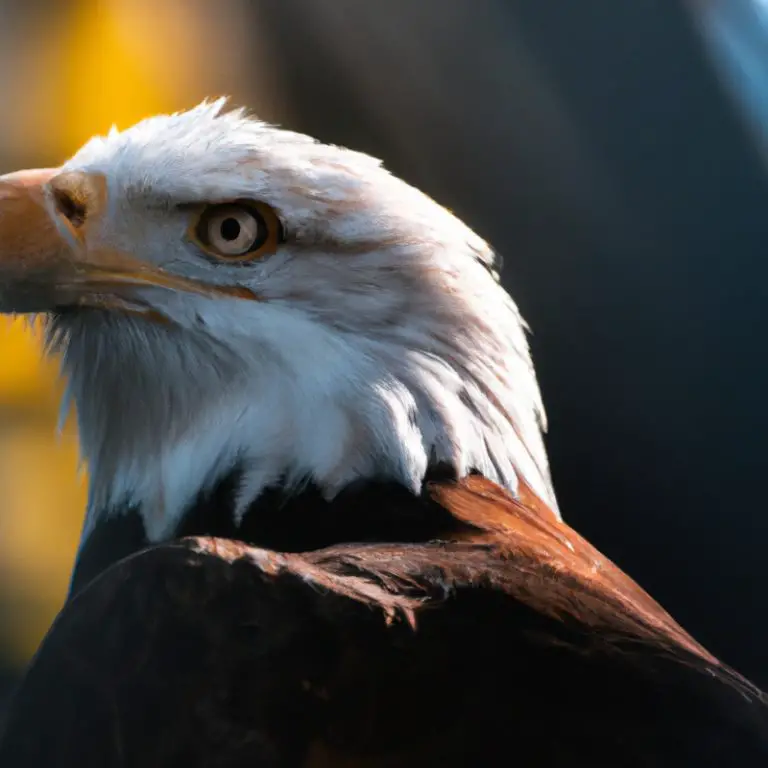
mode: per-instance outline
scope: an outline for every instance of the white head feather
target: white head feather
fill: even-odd
[[[84,310],[55,317],[50,330],[54,345],[62,351],[69,398],[76,405],[82,449],[91,475],[85,536],[101,514],[140,504],[150,541],[169,536],[193,499],[239,464],[244,470],[237,515],[269,485],[312,480],[330,498],[352,480],[369,477],[394,479],[418,493],[429,464],[447,462],[462,476],[474,469],[515,492],[520,476],[556,510],[541,433],[544,414],[519,312],[493,274],[494,254],[488,245],[446,209],[386,171],[371,157],[264,124],[238,111],[225,112],[222,99],[180,114],[150,118],[127,130],[91,140],[64,166],[64,170],[97,171],[107,179],[109,210],[88,236],[97,247],[115,247],[174,273],[213,284],[246,286],[262,299],[255,302],[142,288],[142,299],[174,321],[166,325],[98,310]],[[185,235],[190,224],[187,203],[213,203],[239,198],[265,202],[279,213],[287,238],[274,255],[247,265],[212,264]]]

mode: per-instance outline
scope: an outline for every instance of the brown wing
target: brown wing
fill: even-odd
[[[69,602],[47,636],[16,698],[0,742],[2,768],[117,766],[293,766],[440,767],[588,765],[592,767],[715,766],[748,768],[768,765],[768,721],[762,695],[703,650],[628,578],[532,498],[515,499],[478,477],[462,483],[437,483],[425,491],[462,521],[459,532],[433,543],[345,545],[303,554],[280,554],[225,540],[195,539],[155,547],[116,563]]]
[[[431,483],[426,491],[458,520],[477,528],[465,540],[490,544],[505,564],[501,570],[502,589],[541,613],[562,618],[568,617],[595,631],[596,637],[606,640],[613,635],[634,637],[694,655],[714,669],[722,665],[683,630],[665,610],[621,570],[566,524],[558,519],[530,489],[523,485],[518,498],[481,476],[472,476],[459,483]]]

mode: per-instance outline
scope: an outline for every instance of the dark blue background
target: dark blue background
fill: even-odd
[[[763,162],[684,5],[672,0],[518,0],[390,0],[382,5],[336,0],[260,3],[259,16],[274,44],[270,58],[294,127],[380,155],[397,172],[458,212],[505,255],[505,279],[534,331],[533,348],[551,424],[548,442],[556,486],[566,519],[651,591],[704,644],[764,687],[768,685],[765,554],[768,405],[766,249],[768,242],[768,186]]]

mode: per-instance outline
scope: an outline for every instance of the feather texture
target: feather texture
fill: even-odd
[[[3,768],[173,765],[242,768],[257,766],[449,768],[515,764],[542,768],[569,765],[621,768],[762,767],[768,758],[768,709],[762,694],[700,647],[626,576],[541,505],[523,503],[479,477],[465,482],[437,481],[428,490],[462,524],[442,541],[334,546],[307,553],[279,553],[228,540],[199,537],[152,547],[114,564],[71,599],[47,637],[16,700],[0,744]]]
[[[271,484],[312,481],[330,498],[352,482],[386,476],[417,492],[431,464],[447,463],[461,476],[474,470],[514,491],[520,477],[557,510],[541,433],[546,421],[520,312],[496,279],[494,250],[447,209],[392,175],[373,158],[265,124],[215,102],[181,114],[151,118],[123,132],[92,140],[62,167],[67,171],[104,176],[110,203],[102,219],[89,225],[88,248],[95,252],[126,251],[177,276],[250,291],[259,302],[150,289],[136,290],[142,302],[171,321],[162,325],[124,314],[95,309],[55,312],[49,327],[50,346],[62,355],[70,402],[76,407],[81,443],[91,482],[84,539],[101,517],[131,504],[140,506],[151,541],[170,537],[198,493],[211,488],[238,462],[244,467],[236,518]],[[281,218],[286,240],[273,256],[245,264],[211,263],[186,236],[194,206],[243,198],[271,205]]]

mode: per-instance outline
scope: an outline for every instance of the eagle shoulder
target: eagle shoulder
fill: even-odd
[[[0,740],[0,764],[7,768],[36,765],[52,768],[161,765],[208,766],[356,766],[371,768],[440,766],[588,764],[592,766],[763,766],[768,758],[768,711],[762,694],[700,647],[640,588],[562,522],[521,493],[518,499],[479,478],[461,482],[439,482],[424,490],[462,523],[440,540],[411,543],[341,544],[305,553],[280,553],[221,538],[194,537],[151,547],[113,564],[70,599],[53,625],[16,696]]]

